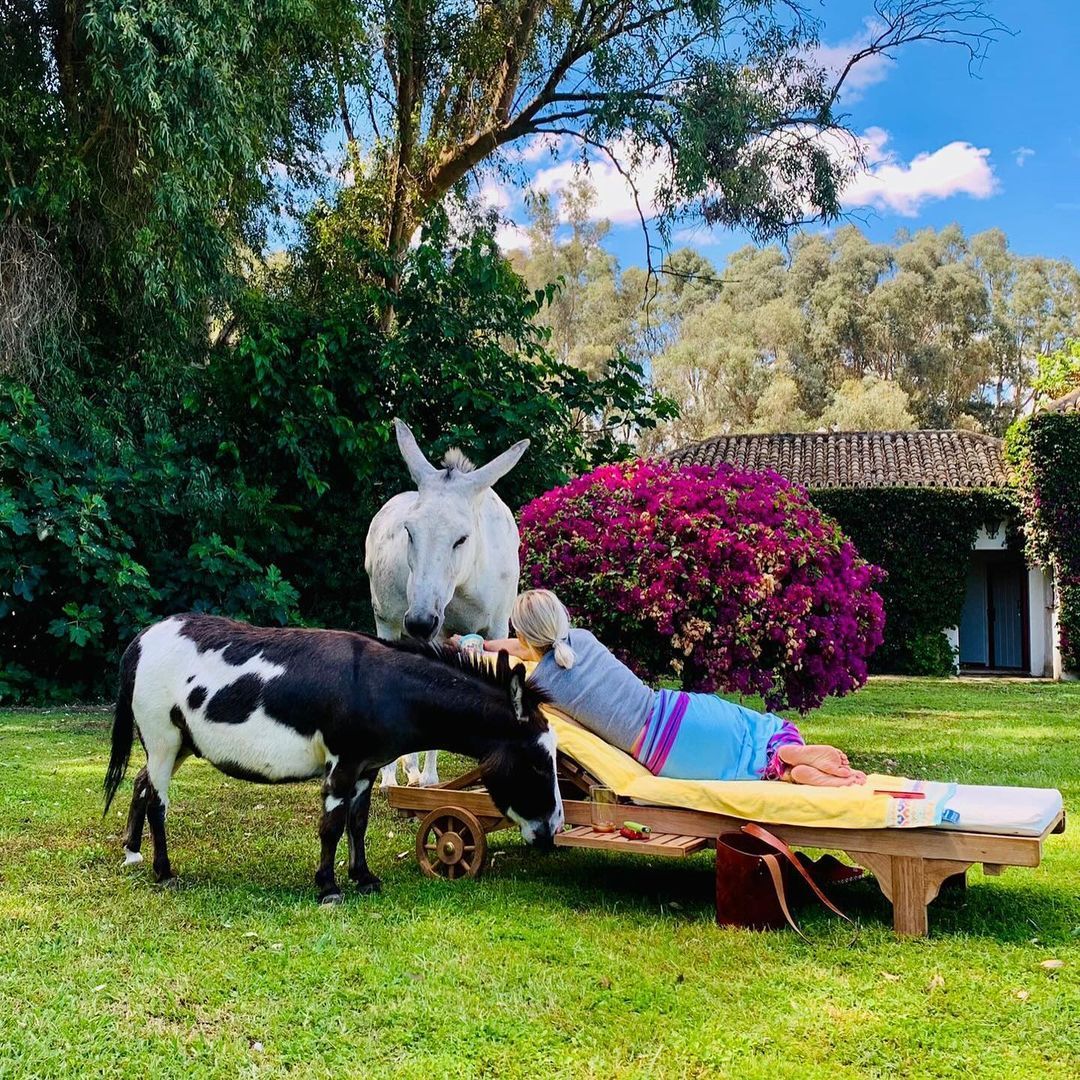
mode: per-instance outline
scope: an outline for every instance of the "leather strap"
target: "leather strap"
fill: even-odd
[[[741,831],[771,848],[788,861],[809,886],[813,893],[828,909],[854,926],[854,922],[828,899],[787,844],[775,835],[756,823],[748,823],[741,826]],[[784,885],[782,868],[777,854],[765,853],[758,856],[767,868],[773,883],[777,899],[786,921],[795,932],[805,940],[809,940],[797,924],[790,911]],[[734,848],[742,854],[750,854]],[[723,837],[718,837],[719,842],[723,842]]]
[[[788,906],[783,879],[782,868],[776,855],[770,854],[765,854],[759,857],[767,868],[771,876],[780,908],[789,926],[804,940],[810,941],[798,925],[791,913]]]

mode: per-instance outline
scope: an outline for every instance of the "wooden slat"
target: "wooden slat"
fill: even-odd
[[[561,833],[556,838],[556,846],[615,850],[643,855],[682,858],[706,846],[707,841],[700,837],[662,834],[653,834],[648,841],[634,840],[623,837],[618,833],[600,833],[587,826],[576,826],[569,830]]]

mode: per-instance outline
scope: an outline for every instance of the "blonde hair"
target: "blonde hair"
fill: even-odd
[[[541,589],[523,591],[516,599],[512,611],[511,620],[518,637],[542,654],[553,648],[555,663],[566,670],[572,668],[576,658],[568,640],[570,628],[569,616],[565,607],[552,591]]]

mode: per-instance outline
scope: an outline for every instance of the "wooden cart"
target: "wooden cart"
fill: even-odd
[[[902,938],[928,935],[928,907],[946,882],[962,885],[969,867],[982,862],[985,874],[999,875],[1006,866],[1037,867],[1046,835],[1065,831],[1064,811],[1039,836],[1011,836],[928,828],[906,829],[841,829],[767,823],[768,829],[792,846],[841,851],[873,874],[883,894],[892,904],[895,933]],[[486,861],[488,832],[515,826],[501,814],[482,785],[476,768],[435,787],[390,787],[389,806],[421,820],[416,841],[417,862],[427,875],[452,880],[479,875]],[[599,782],[571,758],[559,752],[558,763],[568,829],[555,838],[557,846],[598,848],[658,857],[682,858],[706,848],[714,848],[717,835],[739,829],[746,819],[682,808],[628,804],[625,815],[652,828],[648,843],[593,830],[589,788]]]

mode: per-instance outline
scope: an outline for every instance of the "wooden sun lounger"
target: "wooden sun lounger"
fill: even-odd
[[[892,903],[894,928],[898,937],[920,937],[928,934],[928,907],[945,884],[963,885],[968,867],[980,862],[986,874],[997,875],[1007,866],[1038,866],[1046,835],[1065,831],[1063,811],[1039,836],[1012,836],[928,828],[906,829],[846,829],[770,824],[765,827],[792,846],[842,851],[859,865],[872,872],[883,894]],[[418,862],[427,875],[451,879],[476,876],[483,868],[487,852],[486,833],[515,826],[503,817],[480,782],[479,769],[472,769],[455,779],[431,788],[390,787],[389,806],[421,820],[416,846]],[[689,809],[627,803],[626,816],[651,827],[653,836],[646,842],[593,831],[589,787],[598,783],[576,762],[560,752],[558,761],[566,821],[572,827],[555,839],[558,846],[600,848],[656,857],[682,858],[705,848],[714,848],[717,835],[738,830],[746,819]]]

